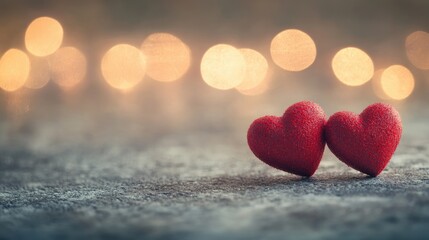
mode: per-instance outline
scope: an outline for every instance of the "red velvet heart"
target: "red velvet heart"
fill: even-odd
[[[382,170],[386,167],[396,149],[401,137],[402,129],[400,115],[394,108],[386,104],[377,103],[367,107],[360,115],[356,115],[350,112],[338,112],[331,116],[328,121],[325,128],[325,136],[328,147],[338,158],[349,166],[359,171],[374,177],[380,174]]]
[[[267,164],[275,168],[294,174],[304,176],[312,176],[317,169],[323,154],[325,143],[323,136],[323,130],[326,122],[324,113],[321,107],[314,103],[307,101],[294,104],[287,109],[282,117],[270,116],[266,116],[255,120],[249,128],[247,136],[248,144],[253,153],[261,160]]]

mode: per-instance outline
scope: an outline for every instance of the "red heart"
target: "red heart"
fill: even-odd
[[[270,116],[266,116],[255,120],[249,128],[247,136],[248,144],[253,153],[261,160],[272,167],[294,174],[304,176],[312,176],[317,169],[323,154],[325,143],[323,136],[323,130],[326,122],[324,113],[321,107],[314,103],[307,101],[294,104],[287,109],[282,117]]]
[[[379,175],[389,162],[400,140],[402,131],[401,121],[399,113],[392,107],[386,104],[377,103],[367,107],[360,115],[356,115],[350,112],[338,112],[331,116],[328,121],[325,128],[325,135],[327,144],[329,148],[338,158],[349,166],[359,171],[371,176],[375,176]]]

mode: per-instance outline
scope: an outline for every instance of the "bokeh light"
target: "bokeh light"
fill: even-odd
[[[132,88],[140,82],[143,78],[145,74],[146,68],[146,59],[142,52],[138,49],[133,46],[126,44],[118,44],[109,49],[105,54],[102,59],[101,67],[101,71],[103,76],[109,85],[115,88],[123,90],[128,90]]]
[[[249,96],[253,96],[260,95],[264,93],[268,90],[270,85],[269,84],[269,78],[266,78],[265,80],[261,82],[256,86],[250,89],[237,89],[241,94]]]
[[[244,58],[240,51],[234,47],[230,45],[222,44],[218,44],[208,49],[205,53],[202,59],[201,64],[201,72],[203,80],[210,86],[214,88],[224,90],[231,89],[238,86],[243,80],[245,75],[246,67],[246,63]]]
[[[48,17],[41,17],[32,21],[28,27],[25,34],[25,44],[28,51],[32,54],[36,56],[46,56],[54,53],[60,46],[62,42],[63,38],[63,29],[60,23],[56,20],[52,18]]]
[[[245,48],[243,49],[238,49],[243,56],[245,61],[246,67],[244,78],[242,83],[236,87],[238,91],[239,90],[243,91],[252,89],[257,87],[261,82],[265,80],[267,74],[268,68],[268,63],[264,56],[258,52],[252,49]]]
[[[336,53],[332,61],[332,68],[336,77],[343,83],[349,86],[357,86],[361,85],[365,83],[371,79],[374,73],[374,67],[373,62],[366,52],[354,47],[348,47],[342,49]]]
[[[50,78],[50,69],[48,61],[44,58],[34,57],[30,57],[31,68],[28,79],[26,81],[24,86],[28,88],[35,89],[39,89],[43,87],[49,82]]]
[[[153,79],[164,82],[174,81],[182,77],[186,73],[190,66],[191,60],[191,55],[189,47],[174,35],[167,33],[154,33],[147,37],[142,44],[141,49],[146,57],[147,63],[146,74]]]
[[[13,91],[17,90],[22,87],[25,83],[29,75],[30,69],[30,62],[29,58],[26,53],[20,50],[16,49],[10,49],[4,53],[0,60],[0,87],[6,91]]]
[[[381,76],[385,69],[377,69],[379,70],[375,71],[373,77],[371,81],[372,83],[373,90],[377,97],[384,100],[391,99],[388,95],[386,95],[381,85]]]
[[[291,29],[280,32],[272,39],[270,49],[272,58],[275,63],[280,67],[286,70],[291,71],[300,71],[305,69],[309,67],[314,61],[317,53],[316,46],[312,38],[306,33],[296,29]]]
[[[429,69],[429,33],[421,31],[417,31],[412,33],[406,38],[405,44],[407,56],[411,63],[418,68],[423,69]]]
[[[75,86],[84,79],[86,74],[87,68],[87,61],[85,57],[82,52],[77,49],[73,47],[63,47],[50,57],[51,75],[53,81],[58,84],[61,88],[65,89],[69,89]]]
[[[412,92],[414,88],[414,78],[411,72],[405,67],[401,65],[392,65],[384,70],[381,77],[381,85],[383,90],[386,95],[393,99],[397,100],[401,100],[407,98]]]

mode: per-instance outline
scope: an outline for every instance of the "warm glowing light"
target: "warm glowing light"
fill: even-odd
[[[243,81],[245,73],[246,67],[246,63],[244,58],[240,51],[234,47],[229,45],[223,44],[219,44],[212,47],[206,51],[202,59],[201,64],[201,72],[203,80],[210,86],[218,89],[225,90],[233,88],[238,86]]]
[[[269,88],[269,83],[268,79],[265,79],[265,80],[261,82],[256,86],[250,89],[237,89],[240,93],[244,95],[253,96],[260,95],[266,92]]]
[[[386,95],[393,99],[397,100],[401,100],[407,98],[412,92],[414,88],[414,78],[412,74],[406,67],[399,65],[393,65],[384,70],[381,77],[381,85],[383,90]]]
[[[291,71],[300,71],[305,69],[309,67],[314,61],[316,57],[316,47],[314,42],[310,36],[304,32],[296,29],[290,29],[281,32],[274,37],[272,41],[270,50],[273,61],[280,67],[286,70]]]
[[[175,36],[167,33],[155,33],[147,37],[142,44],[141,49],[146,57],[147,61],[147,65],[146,72],[148,76],[156,80],[166,82],[174,81],[182,77],[186,73],[190,66],[191,58],[191,54],[188,46]]]
[[[84,79],[87,69],[87,61],[84,55],[77,49],[73,47],[65,47],[60,49],[50,58],[51,72],[52,80],[56,83],[61,87],[65,89],[71,88],[75,86]]]
[[[25,34],[25,43],[27,50],[31,53],[36,56],[46,56],[54,53],[60,46],[62,42],[63,38],[63,29],[60,23],[56,20],[52,18],[48,17],[41,17],[34,20],[28,27]]]
[[[243,90],[243,91],[252,89],[258,86],[266,77],[268,69],[268,63],[264,56],[258,52],[254,50],[250,49],[238,49],[243,56],[246,64],[246,69],[244,79],[242,83],[236,87],[238,91],[239,90]]]
[[[50,72],[49,65],[47,60],[43,58],[34,57],[30,57],[31,68],[28,79],[25,83],[25,87],[33,89],[39,89],[43,87],[49,82],[50,76]]]
[[[339,80],[343,83],[350,86],[357,86],[361,85],[365,83],[371,79],[374,73],[374,66],[372,61],[370,57],[363,51],[357,48],[351,47],[347,47],[337,52],[332,61],[332,66],[334,73]]]
[[[417,31],[412,33],[406,38],[405,44],[406,50],[406,51],[408,58],[415,67],[422,69],[429,69],[429,33],[421,31]]]
[[[386,100],[387,99],[391,99],[390,97],[385,94],[382,88],[381,83],[381,76],[385,69],[380,69],[376,71],[375,72],[372,79],[372,84],[373,90],[376,95],[378,98]]]
[[[25,83],[29,75],[30,69],[30,62],[29,58],[23,51],[16,49],[10,49],[1,57],[0,62],[0,87],[7,91],[13,91],[17,90],[22,87]]]
[[[142,52],[138,49],[130,45],[126,44],[118,44],[109,49],[103,57],[102,59],[101,68],[102,74],[108,84],[117,89],[126,90],[130,89],[140,82],[143,78],[145,74],[146,68],[146,59]]]

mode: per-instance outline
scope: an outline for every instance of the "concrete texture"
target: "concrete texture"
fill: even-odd
[[[88,137],[80,142],[65,144],[65,134],[58,140],[47,132],[45,128],[33,131],[21,132],[7,142],[3,140],[0,161],[0,239],[247,239],[427,239],[429,220],[429,142],[408,136],[406,132],[397,152],[384,172],[378,178],[370,178],[347,167],[326,150],[320,167],[314,176],[308,179],[295,176],[270,168],[259,161],[250,153],[244,138],[232,137],[225,131],[197,131],[186,134],[170,134],[146,144],[95,142]],[[58,130],[65,120],[49,126]]]

